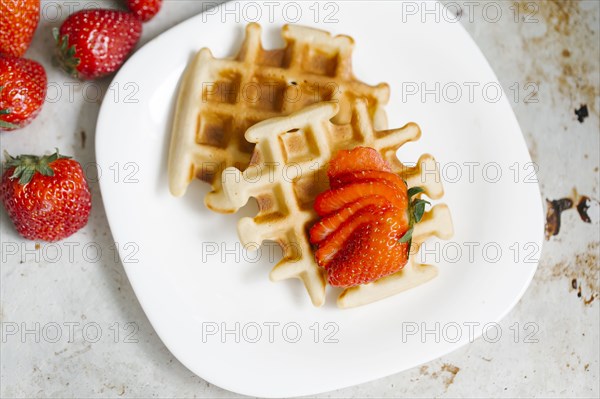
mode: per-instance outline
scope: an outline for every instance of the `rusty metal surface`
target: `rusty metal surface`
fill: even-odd
[[[503,338],[494,343],[481,339],[445,357],[405,372],[362,385],[321,395],[321,397],[599,397],[599,286],[598,282],[600,229],[598,223],[600,144],[600,2],[591,1],[520,1],[446,2],[460,5],[454,14],[480,47],[509,96],[534,162],[539,166],[540,191],[550,210],[548,234],[537,273],[528,291],[512,312],[500,323]],[[73,342],[63,339],[57,344],[34,341],[36,335],[4,337],[0,353],[2,397],[74,396],[79,397],[236,397],[196,377],[173,358],[156,335],[140,307],[120,263],[114,259],[114,246],[101,202],[97,182],[92,182],[93,210],[89,225],[71,241],[79,246],[70,262],[50,263],[51,253],[36,261],[34,243],[22,244],[10,226],[5,212],[0,212],[2,241],[16,243],[25,260],[14,256],[2,261],[0,316],[4,329],[7,323],[61,323],[66,334],[65,322],[76,323]],[[44,1],[45,11],[28,56],[45,64],[53,92],[61,94],[55,102],[47,103],[38,120],[20,132],[0,135],[0,146],[12,153],[45,151],[57,145],[92,168],[94,160],[94,130],[100,102],[93,90],[100,89],[104,95],[128,95],[128,88],[109,88],[110,78],[89,87],[67,78],[50,64],[51,42],[50,28],[66,17],[71,2]],[[167,1],[162,12],[144,27],[144,43],[179,22],[201,11],[204,3],[192,1]],[[104,334],[96,344],[82,338],[82,326],[96,322]],[[103,249],[103,255],[96,261],[92,247],[86,256],[80,248],[93,244]],[[125,338],[133,332],[134,341],[128,343]],[[100,3],[115,6],[116,0]],[[560,213],[560,227],[555,224]]]

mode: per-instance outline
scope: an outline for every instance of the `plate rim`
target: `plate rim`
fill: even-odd
[[[249,395],[268,397],[282,397],[282,392],[259,390],[236,387],[235,383],[221,381],[217,378],[209,378],[197,372],[195,367],[181,360],[184,356],[180,352],[178,345],[173,345],[165,335],[171,335],[164,330],[156,311],[148,308],[143,299],[145,295],[140,295],[136,286],[133,269],[129,265],[121,263],[143,311],[148,318],[159,338],[174,356],[186,367],[203,379],[218,386],[233,392]],[[176,35],[178,30],[184,30],[187,24],[191,24],[201,18],[203,13],[199,13],[179,23],[159,34],[140,48],[126,61],[126,65],[134,64],[139,59],[143,59],[146,53],[151,52],[156,43],[163,41],[167,35]],[[100,167],[103,156],[98,152],[104,145],[99,145],[104,139],[103,135],[98,133],[103,130],[101,125],[104,121],[109,108],[118,105],[103,100],[97,119],[95,139],[96,143],[95,147],[97,166]],[[516,306],[530,285],[539,264],[538,260],[523,285],[518,295],[514,297],[510,304],[494,321],[499,322]],[[320,388],[314,389],[306,389],[300,392],[286,392],[284,396],[295,396],[316,394],[372,381],[374,378],[368,377],[351,385],[347,385],[330,387],[325,390]],[[107,193],[111,184],[104,179],[99,179],[99,183],[102,199],[111,233],[114,235],[113,223],[110,216]],[[527,157],[531,162],[531,156],[522,131],[515,114],[507,99],[506,94],[502,88],[502,102],[506,102],[519,133],[521,144],[527,151]],[[488,66],[496,83],[500,83],[490,64],[478,45],[468,33],[462,24],[457,23],[464,36],[469,40],[478,53]],[[415,367],[446,355],[466,345],[468,341],[450,347],[442,353],[425,359]],[[532,186],[535,186],[539,204],[537,205],[539,212],[538,217],[542,222],[543,228],[543,202],[538,181]],[[110,85],[120,82],[128,72],[124,65],[113,78]],[[540,247],[540,254],[543,249],[543,229],[540,229],[539,236],[536,242]],[[392,370],[386,375],[382,375],[375,378],[382,378],[406,370],[402,367],[397,370]],[[243,22],[230,24],[244,26]],[[118,248],[119,253],[123,250]],[[481,333],[474,338],[480,337]]]

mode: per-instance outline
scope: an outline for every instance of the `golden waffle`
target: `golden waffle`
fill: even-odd
[[[245,133],[246,140],[257,144],[250,164],[244,172],[232,167],[225,170],[222,176],[224,192],[235,209],[243,207],[251,196],[257,200],[259,211],[255,218],[242,218],[238,224],[239,237],[243,244],[256,246],[266,240],[276,241],[283,249],[283,258],[271,271],[270,278],[275,281],[296,277],[302,280],[315,306],[323,305],[325,298],[325,278],[323,269],[317,266],[309,240],[308,230],[318,218],[312,206],[316,195],[328,189],[327,169],[329,160],[339,150],[365,146],[377,149],[396,172],[406,180],[409,186],[422,186],[426,195],[433,199],[441,198],[443,192],[437,164],[431,155],[422,155],[415,167],[404,166],[396,157],[396,150],[405,143],[417,140],[421,133],[417,124],[410,123],[401,128],[379,131],[374,129],[366,103],[362,99],[354,102],[352,118],[348,124],[338,125],[331,122],[340,108],[336,103],[325,102],[309,106],[286,117],[273,118],[254,125]],[[411,262],[401,272],[369,285],[348,289],[341,294],[338,303],[341,307],[355,306],[373,301],[422,283],[435,276],[435,267],[418,265]],[[432,234],[447,239],[452,233],[452,223],[446,205],[438,205],[425,215],[414,231],[414,242],[418,245]]]
[[[196,177],[211,184],[213,190],[205,196],[206,207],[219,212],[234,212],[223,193],[221,185],[221,171],[227,167],[234,166],[242,170],[248,165],[254,146],[243,138],[248,127],[271,117],[285,115],[317,102],[331,100],[339,102],[340,109],[333,121],[337,123],[348,123],[352,115],[351,104],[354,98],[367,99],[369,115],[377,129],[385,129],[387,122],[383,106],[389,100],[389,88],[387,84],[369,86],[357,80],[352,74],[351,59],[354,41],[348,36],[331,36],[328,32],[295,25],[285,25],[282,30],[285,47],[273,50],[264,50],[261,43],[261,27],[252,22],[246,28],[246,36],[238,55],[232,59],[215,59],[208,48],[201,49],[183,75],[176,108],[169,157],[169,181],[171,193],[176,196],[183,196],[189,183]]]

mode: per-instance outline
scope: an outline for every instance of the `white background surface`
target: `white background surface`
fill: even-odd
[[[364,3],[350,2],[340,4],[335,23],[314,20],[309,3],[303,3],[301,24],[320,27],[335,33],[351,32],[357,44],[353,54],[353,69],[369,83],[378,78],[388,83],[393,94],[387,106],[389,126],[401,126],[408,120],[418,120],[425,137],[400,149],[402,161],[416,161],[422,150],[435,154],[445,183],[443,201],[451,210],[455,232],[450,242],[428,241],[416,257],[418,262],[435,263],[440,274],[431,282],[392,298],[362,307],[341,311],[334,304],[335,291],[329,287],[325,306],[315,310],[297,279],[274,284],[265,276],[273,264],[264,245],[259,252],[240,246],[235,226],[242,214],[255,215],[248,208],[234,215],[217,215],[200,204],[207,185],[195,181],[182,199],[168,193],[166,165],[171,115],[159,110],[172,108],[176,95],[177,80],[168,78],[155,85],[156,76],[178,76],[197,49],[205,45],[217,54],[238,46],[245,23],[219,17],[203,14],[185,22],[144,46],[123,66],[111,84],[124,86],[134,81],[140,88],[137,104],[113,102],[107,96],[102,105],[96,127],[96,160],[103,171],[127,164],[138,182],[102,178],[99,186],[114,241],[130,245],[121,251],[125,271],[141,305],[158,336],[179,361],[202,378],[225,389],[252,396],[283,397],[315,394],[352,386],[407,370],[455,350],[481,334],[484,325],[500,320],[518,302],[534,275],[543,239],[544,217],[536,179],[514,178],[507,173],[510,166],[532,164],[527,148],[508,100],[498,101],[503,90],[473,41],[459,24],[416,20],[395,24],[407,3],[377,3],[377,8],[367,8]],[[447,81],[458,82],[474,81],[498,88],[482,95],[464,96],[457,102],[423,103],[420,96],[401,101],[406,82],[426,82],[430,86]],[[258,22],[264,27],[265,44],[280,39],[281,25],[293,18],[274,15],[270,21],[267,11]],[[444,171],[452,161],[456,166],[464,162],[486,163],[478,173],[487,172],[484,176],[458,179]],[[406,336],[406,330],[432,330],[437,325],[446,338]],[[470,258],[460,246],[473,242],[481,246]],[[489,167],[491,161],[506,169],[503,180],[496,177],[502,173]],[[264,323],[279,323],[271,339]],[[223,332],[237,327],[241,338]],[[248,86],[241,85],[240,103],[248,101],[243,96]],[[355,19],[379,22],[355,26]],[[127,259],[136,247],[135,263]],[[522,256],[509,253],[517,245]],[[479,207],[474,209],[470,200],[477,199]],[[254,3],[266,12],[266,3]],[[157,229],[173,233],[157,235]],[[466,322],[475,326],[469,334]],[[215,335],[206,336],[207,326]],[[396,41],[384,45],[391,36]],[[169,59],[159,56],[171,52]],[[284,177],[292,175],[284,168]]]
[[[2,254],[0,315],[3,333],[16,325],[20,329],[59,323],[63,336],[55,343],[20,331],[14,336],[3,335],[0,356],[2,397],[72,396],[81,397],[228,397],[234,395],[206,383],[175,361],[154,333],[137,302],[119,262],[114,260],[114,244],[105,219],[97,183],[91,182],[94,198],[92,218],[85,229],[65,241],[73,245],[73,257],[63,243],[59,260],[54,262],[56,248],[20,241],[2,211]],[[574,211],[565,212],[560,234],[546,243],[535,281],[515,309],[501,323],[503,335],[495,344],[481,339],[444,358],[394,376],[322,396],[340,397],[453,396],[598,396],[598,225],[582,223]],[[543,2],[533,16],[537,21],[515,23],[512,2],[486,2],[463,8],[462,21],[490,62],[508,94],[517,82],[522,89],[513,105],[534,160],[540,167],[539,177],[544,198],[554,199],[570,195],[573,188],[591,197],[598,198],[598,58],[598,3],[588,2],[570,5]],[[49,64],[52,43],[50,29],[67,16],[68,8],[81,9],[81,2],[43,2],[43,15],[34,42],[26,56],[47,65],[50,98],[37,121],[22,131],[0,135],[1,147],[13,153],[46,151],[57,146],[92,168],[94,132],[100,100],[94,99],[97,88],[107,95],[116,95],[116,88],[108,89],[110,78],[89,86],[67,78]],[[158,17],[144,26],[142,44],[176,23],[202,11],[202,2],[167,1]],[[524,343],[523,324],[530,322],[538,326],[537,343]],[[529,81],[538,85],[538,103],[524,102],[525,86]],[[585,102],[592,114],[580,125],[572,110]],[[501,6],[502,16],[494,23],[496,3]],[[515,343],[514,322],[519,322],[521,333]],[[97,325],[102,333],[97,343],[90,342],[95,335]],[[68,342],[69,325],[73,325],[73,342]],[[131,92],[121,86],[118,96]],[[97,248],[103,253],[95,263]],[[527,15],[524,2],[520,16]],[[17,254],[10,253],[16,244]],[[572,289],[573,278],[578,288]]]

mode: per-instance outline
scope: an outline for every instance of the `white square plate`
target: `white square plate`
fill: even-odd
[[[357,2],[320,3],[318,16],[312,2],[254,4],[260,11],[266,47],[281,46],[280,27],[295,18],[300,7],[299,23],[354,37],[356,44],[353,60],[355,76],[368,83],[389,82],[392,97],[387,107],[389,127],[399,127],[412,120],[422,126],[423,139],[400,150],[401,160],[414,162],[422,152],[432,153],[440,163],[446,194],[442,201],[450,205],[456,234],[451,243],[432,242],[425,261],[439,265],[440,275],[431,282],[377,303],[345,311],[337,308],[332,294],[323,308],[314,308],[299,281],[270,282],[267,276],[279,253],[266,245],[257,256],[238,245],[235,226],[240,215],[220,215],[209,212],[202,203],[209,186],[195,180],[182,199],[170,196],[165,168],[178,79],[192,55],[202,47],[209,47],[217,58],[234,55],[243,37],[245,24],[257,14],[242,3],[228,3],[207,15],[201,14],[169,30],[136,52],[120,70],[111,87],[120,89],[105,97],[97,124],[96,149],[102,194],[109,223],[126,271],[141,304],[163,342],[184,365],[209,382],[241,394],[274,397],[315,394],[380,378],[424,363],[456,349],[482,333],[484,324],[500,320],[519,300],[533,276],[541,248],[543,228],[542,206],[533,166],[517,122],[506,97],[485,58],[459,23],[430,16],[424,21],[401,2]],[[424,330],[439,329],[440,337],[422,334]],[[251,208],[240,212],[250,216]],[[424,3],[410,3],[421,8]]]

